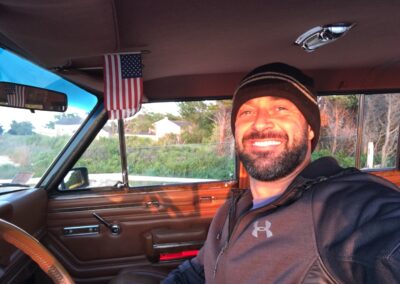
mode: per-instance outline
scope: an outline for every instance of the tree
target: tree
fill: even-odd
[[[331,155],[334,155],[338,152],[346,153],[348,155],[353,155],[355,149],[353,135],[354,137],[357,121],[358,98],[354,95],[342,96],[338,96],[321,97],[319,102],[321,113],[321,135],[320,144],[324,150],[329,148]]]
[[[228,100],[222,100],[220,101],[216,101],[215,105],[213,105],[209,108],[213,111],[213,116],[212,120],[215,126],[214,129],[214,136],[216,139],[217,144],[218,142],[217,149],[217,154],[222,155],[229,155],[230,153],[231,147],[226,147],[226,142],[232,140],[232,134],[230,128],[230,116],[232,108],[232,101]]]
[[[63,113],[63,114],[54,116],[56,119],[55,123],[58,124],[63,125],[67,125],[80,124],[82,121],[83,120],[78,114],[74,113],[69,113],[67,114]]]
[[[195,126],[190,129],[190,133],[183,133],[183,140],[187,143],[201,143],[210,138],[212,134],[214,126],[213,116],[214,112],[211,105],[201,101],[194,102],[181,102],[178,104],[179,112],[182,117],[182,119],[190,122]]]
[[[108,132],[110,136],[113,136],[118,134],[118,126],[116,121],[113,121],[109,120],[105,126],[103,128],[104,131]]]
[[[80,124],[83,120],[78,114],[74,113],[67,113],[69,114],[64,113],[63,114],[55,116],[55,120],[50,122],[46,124],[46,127],[50,129],[54,129],[56,124],[61,125],[71,125]]]
[[[55,129],[55,123],[56,122],[52,121],[46,124],[46,128],[51,129]]]
[[[14,119],[11,124],[10,129],[8,132],[9,134],[14,135],[29,135],[33,134],[33,126],[30,122],[26,121],[20,122],[16,122]]]
[[[364,134],[363,138],[364,146],[364,151],[365,153],[368,142],[374,142],[374,152],[378,154],[376,158],[380,158],[381,167],[393,166],[394,162],[393,160],[396,154],[397,148],[397,141],[400,118],[400,113],[398,110],[400,107],[400,97],[395,94],[386,94],[382,95],[366,96],[366,112],[364,123]]]

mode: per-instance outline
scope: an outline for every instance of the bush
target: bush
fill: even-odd
[[[169,177],[203,178],[208,179],[229,179],[234,172],[234,157],[220,156],[216,155],[216,145],[204,144],[190,144],[188,145],[178,145],[143,147],[134,149],[128,156],[128,162],[130,169],[130,173],[136,175],[162,176]]]
[[[354,167],[355,165],[355,158],[354,156],[350,156],[346,153],[342,152],[336,152],[336,153],[333,157],[338,161],[339,165],[346,168],[347,167]],[[331,152],[327,149],[320,149],[318,150],[313,152],[312,155],[312,160],[314,160],[318,159],[322,157],[328,156],[332,156]]]
[[[5,165],[1,165],[0,168],[0,179],[11,179],[20,171],[18,167],[11,165],[7,164]]]
[[[56,137],[52,137],[36,134],[30,135],[4,135],[0,137],[0,155],[7,156],[15,163],[20,166],[13,166],[12,175],[18,172],[25,171],[33,172],[35,177],[41,177],[68,141],[68,137],[64,136]],[[9,170],[11,169],[10,165],[6,165]],[[7,171],[9,176],[11,171]]]

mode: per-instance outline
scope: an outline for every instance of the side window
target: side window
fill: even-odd
[[[113,186],[122,182],[120,150],[119,145],[118,127],[116,121],[108,121],[107,123],[97,135],[94,141],[93,141],[74,167],[74,169],[85,169],[85,171],[88,175],[89,181],[85,183],[85,187],[94,187]],[[71,189],[70,185],[68,188]]]
[[[343,167],[355,166],[362,169],[379,169],[392,168],[396,167],[396,156],[397,158],[400,118],[400,114],[398,110],[400,107],[400,94],[372,94],[362,95],[339,95],[319,97],[319,104],[321,112],[321,129],[320,140],[317,148],[313,154],[313,159],[329,155],[335,157]]]
[[[363,130],[363,137],[361,167],[364,168],[392,168],[396,167],[396,161],[398,145],[400,118],[400,94],[383,94],[381,95],[377,95],[365,96]]]
[[[231,100],[227,101],[203,101],[168,103],[149,103],[143,105],[141,111],[132,118],[126,119],[124,123],[125,140],[129,182],[129,187],[190,183],[231,180],[235,177],[235,154],[233,138],[230,129]],[[89,187],[113,186],[122,181],[117,124],[110,120],[89,147],[74,168],[87,168],[89,180]]]
[[[351,95],[349,96],[325,96],[318,99],[321,115],[321,126],[319,143],[317,148],[312,155],[314,159],[325,156],[334,156],[342,166],[347,167],[354,166],[356,159],[357,126],[359,102],[359,95]]]

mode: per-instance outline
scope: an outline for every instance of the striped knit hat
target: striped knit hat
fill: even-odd
[[[290,100],[297,106],[312,129],[314,133],[314,137],[312,141],[312,150],[314,150],[318,141],[320,129],[320,114],[316,96],[313,90],[313,79],[309,77],[296,68],[283,63],[272,63],[258,67],[246,75],[242,80],[234,93],[231,117],[231,126],[233,135],[235,135],[235,122],[238,111],[242,104],[251,99],[259,97],[268,92],[268,96],[278,96]],[[265,92],[251,92],[251,89],[261,87],[265,88]]]

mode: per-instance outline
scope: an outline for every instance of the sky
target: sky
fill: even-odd
[[[0,81],[6,82],[10,82],[33,86],[58,91],[68,95],[68,102],[69,106],[85,109],[88,113],[98,101],[96,97],[88,92],[65,80],[59,76],[36,65],[6,50],[0,48]]]
[[[65,80],[57,75],[46,70],[6,50],[0,48],[0,81],[7,82],[11,82],[39,87],[59,91],[68,94],[68,113],[78,113],[85,117],[84,113],[89,112],[97,102],[97,98],[86,91]],[[30,121],[37,130],[43,127],[50,121],[54,119],[54,115],[61,114],[42,111],[36,111],[34,114],[27,110],[3,107],[0,107],[0,124],[6,132],[13,119],[18,122],[25,121]],[[178,114],[178,110],[177,103],[152,103],[142,105],[143,110],[154,112]]]
[[[176,115],[180,114],[179,113],[178,103],[174,102],[165,102],[161,103],[153,103],[143,104],[142,107],[143,110],[146,110],[150,112],[165,113],[170,113]]]

